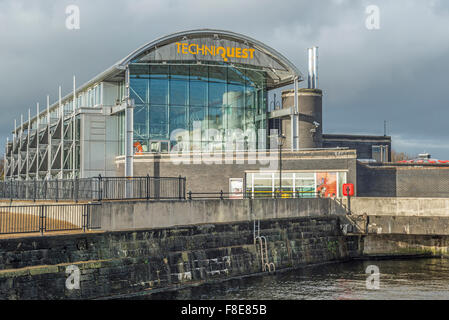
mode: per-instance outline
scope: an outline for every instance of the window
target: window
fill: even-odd
[[[228,129],[253,130],[265,125],[265,114],[266,106],[261,105],[266,102],[258,96],[263,97],[266,91],[263,83],[264,75],[260,72],[248,73],[243,69],[227,66],[171,64],[173,65],[138,64],[130,66],[130,97],[135,100],[134,127],[135,131],[134,138],[147,144],[151,141],[167,141],[174,131],[177,138],[170,142],[170,147],[174,147],[180,140],[191,146],[194,140],[207,149],[210,143],[214,149],[221,148],[224,131]],[[208,129],[218,130],[220,137],[214,135],[213,139],[205,135]],[[198,122],[198,128],[194,128],[194,122]],[[256,120],[257,109],[261,112]],[[249,79],[254,75],[257,79]],[[122,84],[119,90],[124,90]]]
[[[97,85],[95,88],[95,105],[98,106],[101,104],[101,85]]]
[[[387,162],[389,161],[388,156],[388,145],[373,145],[372,148],[372,159],[373,159],[378,162]]]
[[[167,112],[168,110],[167,106],[161,105],[163,106],[150,105],[149,110],[149,129],[150,139],[169,139],[168,130],[168,116]]]
[[[282,188],[282,197],[287,198],[315,198],[318,194],[322,197],[342,197],[341,188],[346,181],[347,172],[282,172],[282,183],[279,178],[279,172],[274,172],[270,173],[246,173],[246,192],[255,197],[274,197]]]

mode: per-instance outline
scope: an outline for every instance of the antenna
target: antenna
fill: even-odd
[[[387,122],[388,121],[384,120],[384,136],[387,136]]]

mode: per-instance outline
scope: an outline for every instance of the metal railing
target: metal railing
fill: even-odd
[[[251,199],[274,198],[283,199],[294,198],[299,199],[304,198],[317,198],[321,197],[320,193],[314,192],[296,192],[282,191],[282,193],[278,191],[255,191],[254,193],[250,192],[229,193],[221,191],[219,192],[195,192],[189,191],[187,194],[187,200],[200,199],[222,199],[220,200],[229,199]]]
[[[114,177],[101,177],[96,181],[98,184],[97,189],[99,190],[97,199],[102,200],[107,199],[109,200],[132,199],[145,199],[149,200],[156,199],[177,199],[181,200],[185,199],[186,181],[186,177],[154,177],[146,176],[144,177],[134,177],[130,178]]]
[[[58,204],[54,205],[34,205],[12,206],[0,206],[0,234],[33,233],[41,233],[57,231],[84,231],[100,228],[100,225],[92,220],[91,209],[95,204]]]
[[[68,200],[77,202],[80,200],[99,200],[145,199],[149,200],[170,199],[186,199],[186,181],[186,177],[152,177],[148,176],[138,177],[102,177],[100,174],[98,177],[75,179],[33,180],[28,180],[24,181],[14,180],[0,182],[0,199],[23,200],[52,200],[56,201],[63,200]]]

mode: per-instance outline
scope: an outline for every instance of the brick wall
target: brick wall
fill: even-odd
[[[363,197],[428,197],[445,198],[449,197],[449,167],[445,166],[401,167],[371,167],[359,163],[357,166],[357,177],[358,189],[357,195]]]

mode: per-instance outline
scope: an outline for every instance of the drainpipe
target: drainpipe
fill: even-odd
[[[133,140],[133,120],[134,100],[130,99],[130,93],[129,68],[126,68],[126,73],[125,77],[126,85],[126,95],[125,122],[125,177],[133,177],[133,157],[134,153]],[[132,180],[128,179],[126,181],[126,198],[132,198],[132,190],[133,192]]]
[[[133,117],[134,101],[130,99],[129,84],[129,67],[126,70],[126,93],[125,124],[125,174],[126,177],[133,177],[133,156],[134,152],[133,143]]]

